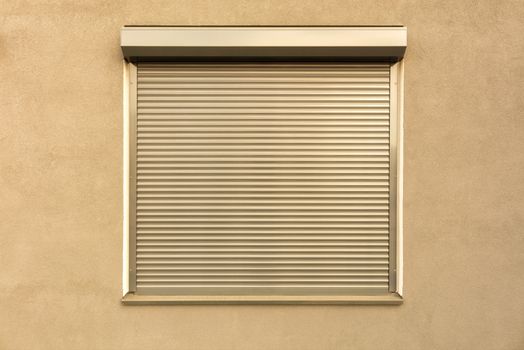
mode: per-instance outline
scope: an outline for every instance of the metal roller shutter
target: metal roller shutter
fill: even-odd
[[[137,70],[136,172],[136,289],[141,294],[219,295],[322,295],[387,293],[389,285],[390,225],[390,64],[310,63],[209,64],[139,63]]]

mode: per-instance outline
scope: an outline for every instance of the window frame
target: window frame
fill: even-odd
[[[402,56],[393,61],[387,56],[373,56],[373,60],[390,60],[390,194],[389,211],[390,215],[389,246],[389,295],[338,295],[334,296],[310,295],[284,296],[258,295],[229,296],[221,295],[196,295],[192,296],[162,295],[136,295],[136,148],[136,127],[137,111],[137,60],[129,56],[123,63],[124,76],[123,97],[123,200],[123,303],[131,305],[150,304],[400,304],[403,300],[403,251],[402,213],[403,175],[403,103],[404,67]],[[357,57],[354,50],[349,50],[348,60]],[[328,58],[330,50],[320,46],[320,52],[325,51]],[[230,57],[225,49],[224,56]],[[386,50],[384,55],[389,55],[390,51]]]

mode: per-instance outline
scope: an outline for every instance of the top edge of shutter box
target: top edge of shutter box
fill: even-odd
[[[257,58],[280,59],[330,59],[347,60],[364,58],[391,61],[401,60],[404,55],[407,44],[407,28],[402,26],[349,27],[160,27],[122,27],[121,32],[121,46],[124,57],[128,60],[174,58],[180,59],[197,58],[226,58],[249,59]]]

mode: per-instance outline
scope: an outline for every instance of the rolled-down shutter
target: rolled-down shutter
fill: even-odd
[[[239,295],[245,294],[266,295],[312,294],[317,295],[387,293],[389,284],[390,118],[390,64],[237,64],[140,63],[137,68],[136,185],[136,291],[142,294]]]

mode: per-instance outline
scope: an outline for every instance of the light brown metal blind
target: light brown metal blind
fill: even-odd
[[[136,181],[136,289],[142,294],[239,295],[319,295],[387,293],[389,280],[389,207],[390,137],[389,130],[390,64],[206,64],[140,63],[137,70]]]

